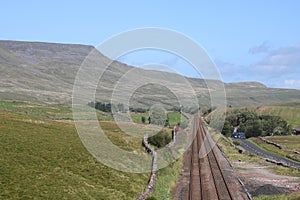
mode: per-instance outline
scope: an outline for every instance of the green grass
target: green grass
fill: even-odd
[[[6,110],[12,111],[17,114],[29,116],[35,118],[53,118],[51,119],[59,118],[63,118],[67,119],[68,118],[72,118],[72,116],[71,107],[67,105],[57,104],[41,104],[25,102],[7,101],[0,101],[0,108]]]
[[[292,168],[280,166],[275,166],[277,167],[273,167],[272,170],[274,172],[279,175],[286,175],[294,177],[300,177],[299,170]]]
[[[279,116],[286,120],[292,127],[295,127],[300,126],[300,103],[298,103],[294,102],[294,103],[281,104],[268,106],[263,106],[255,108],[255,110],[258,114],[262,115],[266,115]]]
[[[1,110],[0,115],[0,150],[1,154],[0,159],[0,199],[133,199],[145,190],[150,174],[134,174],[117,171],[98,162],[89,154],[82,144],[76,132],[74,125],[71,121],[63,122],[33,118]],[[122,148],[129,150],[137,149],[142,151],[140,140],[131,138],[121,134],[114,124],[106,122],[103,126],[108,133],[110,139]],[[21,102],[17,104],[24,106]]]
[[[251,106],[247,107],[235,108],[229,109],[227,110],[245,109],[249,110],[254,111],[259,115],[264,115],[279,116],[283,119],[287,121],[289,125],[290,125],[294,128],[295,127],[300,126],[300,102],[290,102],[286,103],[282,103],[278,104],[266,105],[255,107]]]
[[[147,124],[149,123],[148,119],[149,117],[149,113],[147,112],[145,113],[130,113],[131,117],[133,122],[138,123],[142,123],[142,117],[145,117],[145,121],[146,119],[145,123]]]
[[[295,136],[289,135],[291,136],[279,136],[267,137],[265,138],[280,145],[284,148],[287,149],[291,150],[295,150],[300,151],[300,135]]]
[[[187,119],[182,115],[178,112],[170,112],[167,114],[168,116],[170,126],[174,126],[178,124],[180,122],[187,122]]]
[[[242,154],[238,152],[238,150],[233,147],[234,146],[229,145],[227,141],[226,141],[222,138],[220,138],[217,143],[218,143],[219,146],[229,160],[236,161],[254,162],[262,162],[262,160],[261,159],[257,157],[252,155]]]
[[[102,121],[104,122],[100,122],[101,127],[105,132],[106,135],[111,142],[115,145],[127,151],[133,151],[140,152],[144,152],[144,149],[142,145],[142,139],[137,137],[133,137],[129,135],[124,133],[121,131],[116,123],[108,121]]]
[[[260,148],[270,152],[276,155],[284,157],[287,159],[294,161],[298,161],[299,160],[290,159],[290,158],[286,156],[285,151],[280,150],[272,145],[267,144],[263,142],[257,142],[257,139],[255,138],[252,138],[248,139],[248,140]],[[293,168],[280,166],[275,166],[271,168],[272,171],[277,174],[282,175],[297,177],[300,177],[300,175],[299,170]]]
[[[229,143],[222,138],[220,138],[217,142],[219,146],[222,150],[228,159],[232,161],[238,161],[254,163],[253,162],[264,164],[267,161],[265,161],[254,155],[250,154],[249,155],[245,154],[240,154],[235,148],[228,144]],[[291,168],[280,166],[275,166],[270,168],[273,172],[279,175],[283,175],[296,177],[300,177],[299,170]],[[256,143],[253,144],[257,145]]]
[[[167,114],[167,118],[168,116],[170,126],[174,126],[178,124],[180,122],[185,122],[188,120],[185,117],[178,112],[168,112]],[[145,124],[146,123],[147,124],[150,122],[148,121],[149,113],[147,112],[145,113],[131,113],[131,117],[134,122],[138,123],[142,123],[142,117],[144,116],[146,120]]]
[[[73,119],[72,108],[72,106],[68,104],[41,104],[29,102],[9,101],[0,101],[0,110],[5,110],[13,112],[19,115],[25,116],[29,116],[33,118],[53,119],[57,120],[66,119]],[[113,117],[106,113],[100,112],[102,111],[95,110],[96,113],[99,120],[111,120],[114,118]],[[83,112],[85,110],[91,109],[91,108],[87,106],[82,108]],[[82,117],[83,116],[78,116],[78,118]]]
[[[259,142],[257,138],[249,138],[248,140],[260,148],[265,150],[274,154],[296,162],[300,163],[300,159],[294,155],[291,152],[284,149],[280,149],[274,146],[275,145],[268,144],[259,140]],[[277,137],[281,137],[282,140],[286,140],[286,143],[298,143],[294,146],[298,146],[300,142],[300,136],[279,136]],[[290,148],[291,148],[295,147],[291,145]],[[290,141],[292,142],[289,142]]]
[[[176,185],[179,177],[180,176],[180,172],[182,168],[182,158],[181,158],[170,165],[164,168],[159,170],[158,175],[158,180],[155,187],[155,190],[151,197],[152,197],[158,200],[163,199],[172,199],[172,192]]]

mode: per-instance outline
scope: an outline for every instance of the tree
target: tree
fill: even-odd
[[[158,109],[154,109],[150,112],[151,122],[153,124],[154,124],[162,126],[165,124],[166,119],[165,115],[164,110]]]
[[[165,127],[170,126],[169,121],[169,119],[166,119],[165,122],[165,126],[164,124]]]
[[[124,104],[120,103],[118,103],[117,108],[119,112],[124,112],[125,111]]]
[[[246,136],[247,138],[252,137],[257,137],[261,135],[262,133],[262,131],[260,123],[258,120],[252,120],[248,121],[245,127]]]
[[[230,136],[233,130],[233,129],[229,122],[227,121],[225,121],[222,131],[222,134],[228,137]]]
[[[88,105],[89,106],[93,108],[95,108],[95,104],[92,100],[92,102],[89,102]]]
[[[246,133],[246,137],[253,137],[269,135],[276,134],[289,134],[293,133],[291,128],[285,120],[278,116],[274,116],[264,115],[258,116],[256,112],[245,109],[241,110],[242,109],[238,110],[235,110],[227,113],[227,115],[222,132],[222,134],[227,135],[229,134],[229,131],[230,127],[234,127],[239,126],[238,131],[240,132],[244,132]]]
[[[146,119],[143,115],[141,118],[142,123],[145,123]]]
[[[172,137],[170,133],[165,130],[163,130],[161,131],[155,135],[148,138],[148,142],[153,145],[159,148],[166,146],[166,145],[172,141]]]

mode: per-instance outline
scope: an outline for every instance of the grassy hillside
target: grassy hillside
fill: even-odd
[[[296,162],[300,163],[300,157],[299,155],[294,153],[293,151],[300,151],[300,144],[299,146],[300,140],[300,136],[275,136],[271,137],[266,137],[267,139],[277,143],[283,146],[285,148],[281,149],[280,149],[276,147],[273,145],[263,142],[259,139],[255,138],[250,138],[249,140],[261,148],[276,155],[280,156],[293,161]]]
[[[167,117],[169,120],[169,124],[170,126],[174,126],[178,124],[180,122],[186,122],[187,120],[185,116],[180,114],[179,112],[169,112],[167,113]],[[145,117],[145,123],[149,123],[148,119],[149,117],[149,113],[147,112],[145,113],[131,113],[132,120],[137,123],[142,123],[142,117]]]
[[[276,104],[267,106],[263,106],[252,108],[254,110],[259,114],[262,115],[268,115],[279,116],[286,120],[287,120],[288,123],[294,127],[299,126],[300,126],[300,102],[291,102],[287,103],[281,104]]]
[[[72,94],[73,85],[77,72],[87,55],[94,51],[94,56],[89,59],[92,64],[90,71],[96,72],[100,69],[104,69],[111,60],[96,50],[94,47],[85,45],[62,44],[35,42],[0,41],[0,100],[15,100],[30,101],[44,103],[70,103]],[[124,93],[133,92],[132,88],[141,83],[143,86],[136,90],[130,100],[131,106],[144,107],[148,107],[156,103],[161,103],[171,107],[175,105],[180,106],[174,93],[158,84],[153,84],[143,85],[144,82],[151,83],[155,83],[159,80],[164,80],[175,86],[175,90],[184,96],[183,100],[186,105],[192,105],[192,100],[190,94],[187,90],[187,83],[180,82],[180,76],[172,73],[138,69],[132,71],[133,67],[115,61],[107,69],[99,82],[96,94],[96,100],[104,102],[111,100],[112,90],[117,84],[119,79],[131,69],[132,77],[139,77],[140,79],[133,78],[138,82],[130,81],[123,90]],[[300,90],[276,89],[268,88],[259,83],[251,82],[244,83],[234,83],[224,84],[226,89],[227,103],[233,107],[248,106],[257,106],[275,103],[292,101],[300,99]],[[223,83],[219,81],[190,78],[185,78],[197,94],[198,100],[201,107],[210,107],[210,94],[217,92]],[[88,84],[92,84],[93,77],[86,77]],[[208,81],[212,87],[209,92],[206,85]]]
[[[71,121],[61,120],[62,121],[47,120],[38,116],[42,113],[54,111],[48,107],[37,115],[30,117],[23,113],[24,107],[23,103],[18,103],[19,110],[15,110],[14,113],[1,106],[0,111],[0,150],[1,154],[0,159],[0,199],[132,199],[142,192],[145,188],[148,182],[149,174],[133,174],[120,172],[107,167],[96,161],[87,151],[82,144],[76,132],[74,125]],[[111,122],[103,122],[102,126],[108,132],[108,136],[112,142],[124,149],[131,150],[143,151],[140,140],[131,138],[129,143],[127,136],[121,133],[119,129]],[[6,107],[10,106],[6,103]]]
[[[297,136],[279,136],[267,137],[267,139],[280,145],[284,148],[287,149],[292,150],[296,150],[300,152],[300,137],[299,135]]]
[[[236,110],[246,110],[255,111],[258,115],[262,115],[279,116],[288,122],[288,124],[294,127],[300,126],[300,102],[298,101],[294,101],[290,102],[284,103],[279,103],[268,105],[258,106],[254,106],[235,108],[227,108],[227,112],[232,112]]]

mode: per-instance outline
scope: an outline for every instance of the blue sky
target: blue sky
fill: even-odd
[[[172,29],[182,33],[193,39],[203,46],[217,65],[225,82],[244,81],[259,81],[271,87],[294,88],[300,89],[300,11],[300,1],[294,0],[281,1],[277,0],[225,1],[168,1],[143,0],[129,1],[55,1],[20,1],[12,0],[1,2],[0,22],[1,24],[0,39],[70,43],[90,44],[95,46],[115,34],[132,29],[146,27],[158,27]],[[193,71],[186,66],[177,58],[171,55],[159,55],[150,53],[148,60],[144,60],[139,54],[126,56],[120,59],[126,63],[139,65],[150,61],[171,64],[178,71],[188,76],[194,76]]]

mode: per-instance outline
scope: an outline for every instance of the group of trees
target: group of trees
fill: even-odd
[[[166,130],[161,130],[160,132],[155,135],[148,138],[148,142],[152,145],[153,145],[159,148],[163,147],[170,143],[172,141],[172,137],[171,133]]]
[[[110,103],[94,102],[89,102],[88,105],[89,106],[98,110],[105,112],[112,112],[112,104]]]
[[[236,110],[227,113],[222,133],[227,136],[230,136],[236,126],[238,128],[238,132],[245,132],[247,138],[250,137],[264,136],[273,135],[286,135],[292,133],[292,129],[285,120],[278,116],[258,115],[256,112],[248,110]]]
[[[149,109],[138,107],[134,107],[130,106],[128,109],[124,104],[120,103],[116,104],[104,102],[100,102],[96,101],[97,102],[92,101],[87,103],[87,105],[91,107],[99,110],[104,112],[108,112],[111,113],[112,111],[112,109],[117,112],[126,112],[129,110],[130,112],[141,113],[145,113],[149,111]],[[197,113],[199,109],[197,107],[189,106],[191,107],[183,106],[179,106],[175,105],[172,107],[167,109],[168,111],[179,112],[184,112],[188,113],[193,114]]]
[[[127,110],[123,103],[121,103],[115,104],[103,102],[88,102],[88,104],[87,105],[91,107],[104,112],[108,112],[111,113],[112,111],[112,109],[117,112],[126,112],[128,111],[128,107]],[[147,112],[147,109],[141,108],[139,108],[129,107],[129,111],[132,112],[139,113],[143,113]]]
[[[142,108],[138,108],[130,107],[129,110],[130,112],[141,113],[145,113],[149,110]]]
[[[169,122],[168,116],[167,119],[163,119],[163,118],[161,119],[154,116],[153,118],[153,115],[151,119],[151,116],[148,117],[148,122],[149,124],[153,124],[161,126],[165,126],[166,127],[170,125]],[[143,116],[141,118],[142,123],[146,123],[146,118],[147,117]]]
[[[89,106],[98,110],[105,112],[111,113],[113,109],[118,112],[125,112],[125,110],[124,105],[120,103],[115,105],[115,104],[110,103],[96,102],[89,102],[88,105]],[[150,112],[150,117],[149,115],[148,120],[149,124],[153,124],[163,126],[169,126],[169,119],[165,117],[165,112],[162,112],[162,110],[156,109],[155,109]],[[130,112],[141,113],[145,113],[149,110],[142,108],[136,108],[130,107],[129,110]],[[146,123],[146,118],[147,117],[143,116],[141,118],[142,123]]]

